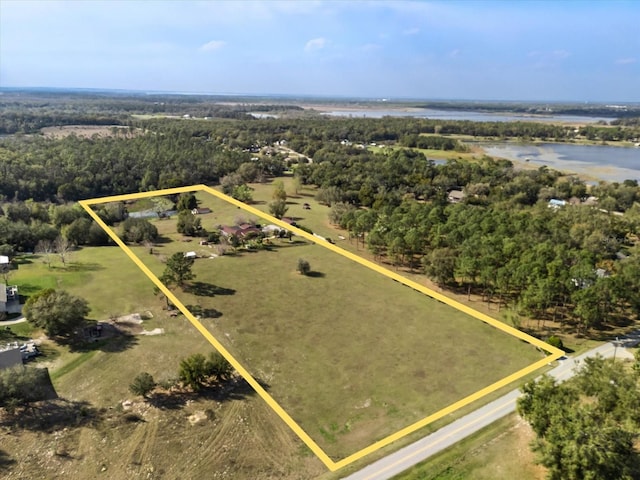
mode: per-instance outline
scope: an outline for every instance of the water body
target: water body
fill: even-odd
[[[527,162],[534,165],[544,165],[557,170],[585,175],[608,181],[622,182],[626,179],[640,180],[640,148],[592,145],[558,144],[551,143],[533,144],[480,143],[482,147],[489,156],[506,158],[516,162]]]
[[[279,116],[275,114],[271,114],[259,112],[249,112],[249,114],[255,118],[279,118]]]
[[[566,122],[573,123],[596,123],[599,121],[609,122],[615,118],[563,115],[531,115],[512,113],[514,114],[498,114],[474,111],[435,110],[435,109],[414,108],[405,110],[390,108],[386,109],[339,110],[339,109],[322,113],[326,115],[359,118],[381,118],[386,116],[401,117],[408,117],[449,120],[465,120],[481,122],[544,121],[562,123]]]

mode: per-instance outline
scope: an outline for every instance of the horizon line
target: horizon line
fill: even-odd
[[[131,89],[99,87],[65,87],[43,86],[0,86],[0,93],[14,91],[66,92],[91,93],[107,93],[130,94],[142,96],[162,95],[185,96],[236,97],[275,98],[288,98],[306,100],[318,99],[327,100],[361,101],[387,103],[400,102],[447,102],[451,103],[470,102],[481,104],[554,104],[587,105],[593,105],[613,107],[620,106],[620,107],[640,105],[640,101],[600,100],[529,100],[458,98],[395,96],[362,96],[339,94],[309,94],[287,93],[251,93],[229,92],[195,92],[175,90]]]

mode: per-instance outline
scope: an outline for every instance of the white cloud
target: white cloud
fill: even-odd
[[[218,50],[226,45],[226,42],[221,40],[213,40],[211,41],[206,43],[202,45],[199,49],[199,50],[204,51],[213,51]]]
[[[629,57],[625,58],[620,58],[616,60],[615,59],[615,64],[620,65],[624,65],[633,64],[637,62],[638,61],[637,58]]]
[[[321,37],[320,38],[316,38],[308,41],[304,47],[305,51],[310,52],[320,50],[324,48],[327,44],[328,43],[326,39]]]

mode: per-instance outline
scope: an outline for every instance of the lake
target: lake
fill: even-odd
[[[506,158],[516,162],[527,162],[534,165],[545,165],[553,169],[591,176],[602,180],[622,182],[626,179],[633,179],[640,180],[640,148],[609,146],[544,143],[539,144],[478,143],[489,156]]]
[[[615,118],[563,115],[532,115],[512,113],[506,114],[490,113],[475,111],[461,111],[428,109],[422,108],[400,109],[389,108],[387,109],[348,109],[342,110],[338,109],[322,113],[325,115],[360,118],[381,118],[385,116],[426,118],[430,119],[453,120],[466,120],[480,122],[502,122],[525,121],[538,121],[564,123],[596,123],[599,121],[604,121],[609,122]]]

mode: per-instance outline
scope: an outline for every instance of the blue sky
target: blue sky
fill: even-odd
[[[313,95],[394,98],[640,102],[640,1],[414,1],[281,1],[277,2],[173,1],[28,1],[0,0],[0,86],[35,86],[224,93]]]

